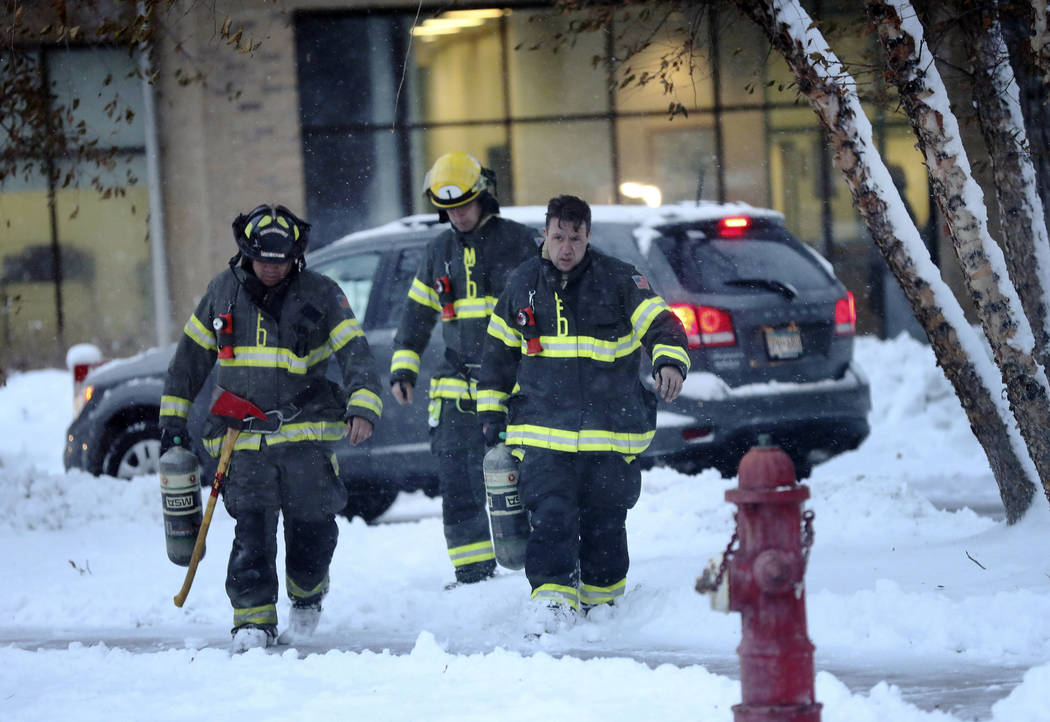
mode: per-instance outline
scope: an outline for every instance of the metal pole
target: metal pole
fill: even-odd
[[[168,285],[167,262],[164,231],[163,200],[161,191],[160,153],[154,101],[153,85],[150,79],[152,72],[151,55],[152,45],[147,38],[140,46],[139,65],[142,78],[146,160],[149,201],[149,230],[156,340],[158,345],[165,345],[171,341],[171,305]],[[139,2],[139,12],[145,16],[148,11],[144,3]]]

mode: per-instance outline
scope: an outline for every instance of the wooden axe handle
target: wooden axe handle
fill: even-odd
[[[174,597],[174,606],[182,608],[195,576],[198,565],[203,555],[207,533],[210,525],[218,495],[226,474],[232,454],[235,442],[241,430],[228,426],[223,442],[219,460],[203,519],[197,535],[182,588]]]

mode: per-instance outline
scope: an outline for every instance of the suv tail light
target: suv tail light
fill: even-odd
[[[840,299],[836,302],[835,311],[835,336],[846,336],[855,334],[856,320],[856,312],[854,296],[851,292],[847,292],[846,297]]]
[[[725,310],[704,306],[695,306],[688,304],[671,304],[671,309],[681,321],[687,336],[689,348],[728,346],[735,345],[736,341],[731,319],[729,313]]]

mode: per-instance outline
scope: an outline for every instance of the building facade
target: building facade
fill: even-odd
[[[80,98],[75,114],[121,150],[111,179],[122,191],[101,199],[82,175],[65,187],[40,176],[7,180],[0,188],[0,253],[3,263],[0,367],[25,368],[59,364],[68,346],[92,341],[108,356],[121,356],[172,340],[212,277],[235,252],[230,229],[232,218],[262,202],[283,202],[313,223],[312,247],[410,213],[428,212],[421,193],[423,176],[436,157],[450,150],[467,150],[497,173],[502,204],[544,205],[553,194],[573,193],[594,204],[642,202],[655,191],[665,203],[698,200],[741,201],[782,211],[791,230],[827,256],[859,302],[858,332],[896,335],[911,320],[836,172],[813,111],[797,99],[786,67],[757,30],[730,8],[698,14],[705,40],[671,77],[671,92],[657,80],[639,84],[684,40],[677,17],[657,28],[657,18],[634,15],[602,31],[574,33],[577,16],[555,14],[548,5],[511,4],[454,10],[425,3],[246,1],[194,4],[159,17],[150,61],[156,82],[147,85],[134,76],[143,59],[122,49],[92,46],[36,48],[43,83],[58,80],[56,92]],[[942,242],[930,201],[927,179],[907,121],[870,109],[876,138],[937,258]],[[115,127],[104,110],[115,95],[133,114]],[[840,55],[860,54],[870,37],[846,37]],[[239,52],[221,30],[226,21],[241,33]],[[634,56],[629,51],[650,35],[654,42]],[[150,165],[150,138],[160,150]],[[159,258],[162,284],[150,270]]]

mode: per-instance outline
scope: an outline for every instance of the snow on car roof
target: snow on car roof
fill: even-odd
[[[740,215],[783,221],[783,214],[771,209],[755,207],[743,202],[719,203],[708,201],[683,202],[655,207],[639,205],[591,205],[592,224],[611,223],[632,223],[638,226],[635,235],[644,253],[651,235],[644,230],[671,223],[716,220],[725,216]],[[407,216],[379,226],[351,233],[335,241],[332,245],[411,231],[425,230],[438,225],[436,212]],[[543,224],[547,206],[507,206],[501,208],[500,216],[523,223]]]

